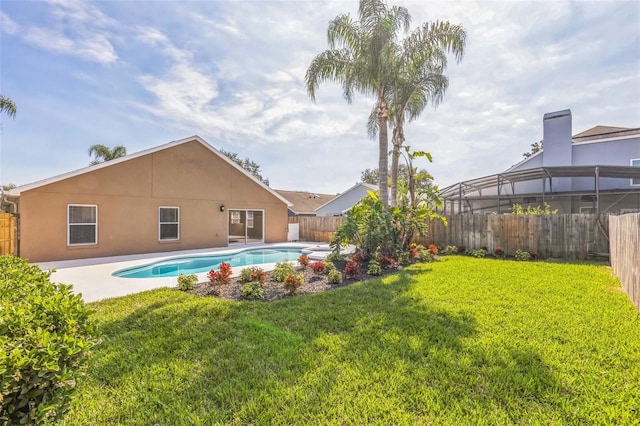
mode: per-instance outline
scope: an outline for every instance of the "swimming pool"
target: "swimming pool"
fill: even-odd
[[[175,257],[144,265],[122,269],[112,273],[114,277],[129,278],[145,278],[176,277],[182,274],[195,274],[207,272],[213,269],[217,269],[222,262],[229,263],[232,268],[268,263],[288,261],[296,262],[300,255],[309,251],[301,248],[289,247],[272,247],[267,249],[263,248],[246,249],[238,252],[215,255],[210,255]]]

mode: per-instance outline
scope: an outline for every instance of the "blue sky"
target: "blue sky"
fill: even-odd
[[[358,181],[363,169],[377,167],[377,142],[367,138],[366,122],[373,100],[359,95],[351,105],[343,101],[339,87],[327,82],[319,87],[316,104],[309,99],[304,88],[304,73],[314,56],[327,48],[326,24],[340,13],[357,13],[357,1],[273,1],[110,1],[90,2],[77,0],[0,1],[0,93],[14,100],[19,110],[15,119],[0,116],[0,183],[26,184],[89,165],[88,147],[94,144],[123,145],[132,153],[196,134],[212,145],[255,160],[274,188],[329,193],[342,192]],[[573,134],[597,125],[640,127],[640,1],[463,1],[390,1],[408,8],[415,26],[425,21],[444,20],[463,25],[468,33],[467,53],[460,64],[450,61],[448,72],[450,84],[442,106],[428,109],[405,130],[407,146],[433,153],[434,164],[418,164],[428,169],[441,187],[463,180],[500,172],[519,161],[532,143],[542,139],[542,115],[547,112],[570,108],[573,114]]]

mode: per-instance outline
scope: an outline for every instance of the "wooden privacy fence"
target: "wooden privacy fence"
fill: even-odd
[[[289,223],[299,223],[299,237],[300,241],[329,242],[335,231],[343,221],[344,217],[325,216],[321,217],[311,217],[299,216],[297,217],[289,217]]]
[[[15,254],[15,218],[8,213],[4,212],[0,212],[0,255]]]
[[[507,254],[512,255],[519,249],[535,253],[544,258],[585,259],[594,254],[609,255],[608,229],[609,223],[606,215],[588,214],[538,215],[494,215],[466,214],[446,216],[448,227],[439,220],[430,220],[428,236],[417,238],[417,242],[426,245],[433,243],[439,246],[454,245],[474,249],[486,247],[491,253],[499,245]],[[343,221],[343,217],[292,217],[289,222],[300,223],[300,241],[328,241],[332,234]]]
[[[619,216],[609,216],[611,265],[617,277],[620,279],[623,290],[627,293],[636,307],[640,312],[640,214],[627,214]]]
[[[474,249],[485,248],[491,253],[496,247],[500,247],[509,255],[513,255],[518,249],[534,253],[543,258],[586,259],[593,255],[608,255],[609,249],[607,215],[589,214],[523,215],[505,214],[501,215],[464,214],[446,216],[448,227],[439,220],[431,221],[428,236],[418,238],[418,242],[425,245],[433,243],[439,246],[454,245]]]

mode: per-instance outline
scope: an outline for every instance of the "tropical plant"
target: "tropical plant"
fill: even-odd
[[[328,32],[329,49],[315,56],[306,72],[305,80],[308,94],[315,102],[315,94],[320,82],[328,80],[342,84],[344,99],[351,103],[354,92],[375,96],[376,100],[374,110],[379,139],[379,176],[380,198],[383,204],[388,205],[387,175],[388,171],[388,135],[387,131],[389,114],[389,86],[395,71],[394,44],[401,31],[404,35],[409,31],[410,17],[407,8],[396,6],[389,8],[383,0],[359,0],[359,20],[355,21],[347,14],[341,14],[329,23]],[[375,135],[369,131],[370,137]]]
[[[196,284],[198,280],[197,276],[194,274],[180,274],[177,279],[178,283],[178,289],[182,291],[185,291],[194,289]]]
[[[466,33],[463,27],[445,22],[436,21],[424,23],[403,40],[401,45],[396,46],[396,61],[390,93],[390,115],[393,127],[392,143],[391,188],[390,200],[392,205],[396,202],[400,151],[405,140],[404,135],[404,124],[418,118],[429,103],[436,108],[442,101],[448,85],[448,78],[444,75],[447,65],[447,58],[446,53],[452,53],[459,63],[465,52],[466,38]]]
[[[382,270],[381,266],[379,262],[375,260],[371,260],[368,265],[367,272],[368,275],[377,276],[381,275],[382,271]]]
[[[262,284],[256,281],[253,281],[246,283],[242,286],[241,290],[242,298],[244,299],[251,300],[262,299],[263,295],[263,291]]]
[[[295,293],[298,289],[304,282],[304,276],[301,272],[300,274],[291,274],[286,276],[283,283],[284,287],[291,295]]]
[[[334,253],[339,252],[340,248],[352,242],[367,260],[377,251],[384,255],[395,253],[400,247],[400,232],[396,225],[396,219],[390,209],[386,208],[379,196],[375,193],[370,191],[368,195],[353,206],[345,215],[345,219],[335,233],[330,243]]]
[[[281,262],[277,263],[272,273],[273,280],[277,282],[284,282],[287,276],[293,275],[295,271],[293,263],[284,261],[286,262]]]
[[[9,116],[13,118],[16,114],[17,112],[17,108],[15,104],[11,99],[4,96],[0,95],[0,112],[5,113]]]
[[[214,270],[209,271],[207,275],[211,285],[219,284],[217,285],[225,284],[229,284],[232,273],[232,269],[229,263],[221,262],[218,271]]]
[[[309,265],[309,257],[305,254],[301,254],[298,258],[298,262],[300,266],[301,266],[303,270],[307,268]]]
[[[514,255],[516,261],[529,261],[531,258],[531,256],[529,252],[519,249],[517,249]]]
[[[127,155],[127,148],[121,145],[116,146],[112,149],[104,145],[98,144],[94,144],[89,149],[89,155],[94,156],[94,160],[90,162],[90,165],[94,165],[99,164],[103,162],[110,161]]]
[[[240,277],[240,281],[244,283],[254,282],[258,282],[263,285],[266,281],[266,273],[261,267],[254,266],[250,268],[245,268],[241,270]]]
[[[361,273],[360,268],[360,264],[354,260],[349,260],[345,266],[344,271],[345,276],[348,278],[354,278],[360,276]]]
[[[324,272],[325,270],[325,266],[324,262],[317,261],[313,263],[312,262],[311,267],[314,273],[318,274]]]
[[[330,270],[327,275],[327,282],[331,284],[338,284],[342,283],[342,275],[338,270],[334,268],[334,269]]]

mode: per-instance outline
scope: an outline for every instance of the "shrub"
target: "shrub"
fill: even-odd
[[[232,273],[231,265],[225,262],[221,262],[219,266],[218,271],[212,270],[207,274],[208,279],[209,277],[210,284],[227,284],[230,282],[230,278]]]
[[[435,244],[431,244],[428,246],[428,250],[434,255],[437,255],[438,253],[438,248]]]
[[[325,270],[325,266],[324,262],[319,262],[319,261],[311,264],[311,267],[314,273],[318,274],[324,272]]]
[[[408,247],[407,252],[408,253],[410,258],[413,259],[417,258],[419,254],[419,250],[416,244],[414,243],[413,243]]]
[[[240,281],[244,283],[255,282],[259,282],[262,286],[266,281],[266,273],[263,269],[253,266],[255,267],[247,268],[243,269],[240,274]]]
[[[359,276],[361,273],[360,268],[360,264],[353,260],[351,260],[346,263],[344,270],[344,273],[347,278],[353,278]]]
[[[307,255],[303,254],[301,254],[298,259],[298,262],[302,268],[302,269],[306,269],[309,264],[309,258]]]
[[[409,253],[408,252],[404,252],[400,254],[399,259],[399,263],[404,266],[409,265],[411,262],[411,258]]]
[[[50,282],[50,272],[45,272],[21,259],[13,256],[0,256],[0,404],[0,424],[49,424],[61,419],[68,410],[77,381],[84,373],[89,352],[97,343],[95,322],[90,318],[91,311],[87,309],[80,296],[71,292],[71,286]]]
[[[333,269],[328,273],[327,278],[328,283],[333,284],[340,284],[342,281],[342,275],[334,266],[334,269]]]
[[[430,250],[426,249],[423,248],[423,249],[419,251],[418,258],[420,261],[425,262],[431,262],[434,260],[434,256],[432,252]]]
[[[458,247],[457,245],[457,252],[460,253],[465,253],[466,249],[467,248],[463,245],[459,245]]]
[[[451,255],[456,253],[459,252],[458,247],[453,245],[448,245],[443,249],[441,254],[446,255]]]
[[[295,274],[295,270],[293,264],[285,261],[286,262],[281,262],[277,263],[275,268],[272,274],[274,281],[279,282],[284,282],[287,276]]]
[[[328,255],[326,256],[325,260],[328,262],[332,262],[341,261],[343,257],[342,256],[339,252],[340,251],[333,251]]]
[[[529,253],[529,252],[521,250],[522,249],[517,249],[514,256],[517,261],[529,261],[531,257]]]
[[[501,258],[505,256],[505,255],[504,251],[502,247],[499,246],[494,249],[494,255],[499,258]]]
[[[361,251],[357,251],[351,255],[350,260],[354,261],[358,263],[362,263],[364,261],[365,257]]]
[[[337,269],[334,263],[332,262],[325,262],[325,270],[324,268],[325,273],[329,274],[332,271]]]
[[[263,291],[262,284],[257,281],[253,281],[244,284],[241,289],[242,298],[250,300],[262,299],[263,295]]]
[[[194,274],[180,274],[177,280],[178,282],[178,289],[182,291],[185,291],[194,289],[196,284],[198,280],[197,276]]]
[[[382,267],[386,269],[393,267],[397,261],[397,256],[380,256],[379,260],[381,267]]]
[[[382,274],[382,270],[381,266],[379,262],[375,260],[371,260],[368,265],[367,274],[374,276],[378,276]]]
[[[284,287],[290,294],[294,294],[297,290],[304,282],[304,274],[290,274],[285,277],[284,282]]]
[[[465,252],[467,255],[478,258],[484,258],[486,255],[486,250],[484,249],[480,249],[476,250],[472,249],[467,249]]]

